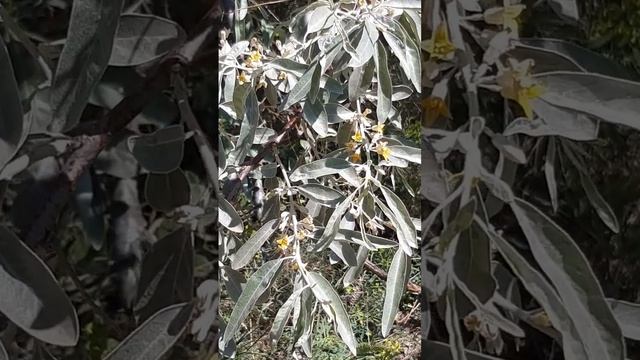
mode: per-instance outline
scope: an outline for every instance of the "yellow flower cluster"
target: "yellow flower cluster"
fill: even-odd
[[[276,243],[279,249],[284,252],[285,251],[288,249],[289,245],[289,239],[287,235],[285,234],[281,234],[276,241]]]
[[[439,97],[435,96],[430,96],[422,101],[423,113],[423,126],[427,127],[431,127],[438,119],[443,118],[450,118],[451,116],[447,105],[443,99]]]
[[[391,150],[386,146],[387,142],[381,142],[377,144],[378,141],[384,133],[385,123],[377,123],[374,125],[370,125],[375,121],[366,117],[371,113],[371,109],[366,109],[360,114],[356,114],[353,119],[354,125],[354,131],[349,142],[346,143],[345,146],[350,155],[348,156],[353,163],[361,163],[362,159],[361,151],[364,146],[365,139],[365,134],[369,135],[373,144],[376,145],[373,150],[383,157],[385,160],[389,160]]]
[[[375,150],[384,160],[389,160],[391,154],[391,150],[387,147],[387,142],[380,142],[377,146]]]
[[[430,58],[437,60],[450,60],[453,56],[456,48],[455,48],[454,44],[450,41],[446,22],[441,22],[437,27],[433,34],[432,39],[425,42],[426,47],[425,50],[430,54]]]
[[[501,95],[506,98],[516,101],[522,108],[527,118],[533,119],[533,110],[531,101],[539,97],[544,91],[543,87],[532,78],[531,74],[531,70],[534,64],[533,60],[527,60],[520,62],[514,59],[510,58],[508,67],[502,71],[502,74],[497,77],[497,82],[501,89]]]
[[[257,38],[251,38],[251,51],[244,60],[244,67],[251,69],[259,67],[262,63],[262,55],[261,51],[262,47],[258,42]],[[239,85],[243,85],[246,83],[251,83],[251,77],[245,71],[241,71],[237,77]],[[262,86],[266,87],[266,83],[262,77],[257,85],[259,89]]]

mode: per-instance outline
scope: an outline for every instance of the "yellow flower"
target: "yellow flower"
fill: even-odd
[[[358,4],[359,6],[364,8],[365,6],[366,8],[367,2],[366,0],[365,0],[358,0]]]
[[[437,27],[435,31],[431,40],[427,40],[425,44],[426,46],[426,51],[430,54],[431,58],[436,59],[449,59],[452,55],[455,50],[455,47],[449,38],[446,22],[441,22]]]
[[[362,159],[361,158],[360,152],[358,151],[359,152],[354,152],[350,157],[351,161],[355,163],[360,163]]]
[[[285,72],[284,71],[280,71],[279,75],[278,76],[278,80],[285,80],[287,77]]]
[[[299,269],[299,266],[297,262],[292,262],[290,265],[291,270],[296,271]]]
[[[387,144],[387,142],[381,142],[377,147],[375,151],[381,156],[382,156],[384,160],[388,160],[391,154],[391,150],[386,146]]]
[[[361,132],[357,130],[356,130],[355,134],[351,137],[355,142],[359,143],[363,141],[363,137]]]
[[[484,13],[484,19],[487,24],[498,25],[502,25],[505,29],[509,29],[516,34],[518,33],[518,18],[526,6],[521,4],[517,4],[515,5],[509,5],[505,7],[497,7],[488,9]]]
[[[383,132],[385,125],[384,126],[383,122],[372,127],[372,130],[378,133],[379,134],[383,134]]]
[[[501,75],[497,77],[497,82],[501,87],[501,95],[505,98],[516,101],[522,108],[527,118],[533,119],[533,109],[530,101],[538,98],[544,91],[543,87],[536,82],[531,76],[531,69],[534,64],[532,60],[526,60],[521,63],[509,58],[509,68],[505,69]]]
[[[255,50],[251,52],[249,56],[249,60],[252,62],[259,62],[261,59],[261,55],[259,51]]]
[[[250,82],[250,78],[248,77],[244,71],[241,71],[237,78],[239,82],[239,85],[244,85],[242,84],[248,83]]]
[[[430,96],[423,100],[422,104],[424,112],[423,113],[423,126],[428,127],[432,126],[435,122],[437,120],[442,117],[447,118],[451,116],[447,105],[443,99],[439,97],[434,96]]]
[[[286,251],[288,248],[289,243],[288,236],[286,236],[286,233],[276,240],[279,250]]]
[[[296,234],[296,239],[301,240],[305,239],[306,237],[306,232],[303,230],[299,230]]]
[[[372,111],[372,110],[368,108],[367,108],[362,112],[362,116],[366,117],[373,112]]]

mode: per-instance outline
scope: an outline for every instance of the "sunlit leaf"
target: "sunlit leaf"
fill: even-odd
[[[377,118],[379,122],[384,122],[389,116],[391,109],[392,85],[388,66],[386,49],[379,43],[375,43],[376,54],[374,57],[376,68],[376,72],[378,80],[377,89],[377,94],[378,100],[376,108]]]
[[[388,272],[382,318],[382,336],[387,337],[391,331],[401,298],[404,293],[404,291],[411,269],[411,262],[409,257],[400,248],[395,253]]]
[[[351,167],[351,164],[346,160],[335,158],[326,158],[302,165],[293,171],[289,176],[290,180],[294,182],[308,179],[312,179],[324,176],[336,174]]]
[[[281,268],[284,258],[279,258],[265,263],[249,278],[242,293],[233,309],[229,318],[228,323],[221,341],[223,346],[229,343],[235,336],[240,326],[256,303],[259,297],[271,287]]]
[[[266,223],[251,236],[233,255],[231,262],[232,269],[236,270],[244,267],[251,261],[256,253],[269,238],[274,234],[278,227],[278,221],[275,219]]]
[[[308,272],[311,288],[313,293],[320,303],[325,312],[336,326],[338,333],[353,355],[357,355],[357,344],[349,318],[341,299],[332,286],[321,274],[314,272]]]

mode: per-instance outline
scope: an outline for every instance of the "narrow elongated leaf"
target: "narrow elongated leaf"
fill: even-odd
[[[559,108],[570,109],[577,112],[587,114],[611,123],[628,126],[640,131],[640,83],[591,73],[565,72],[551,72],[534,76],[541,81],[546,90],[541,96],[542,100]],[[533,102],[534,111],[538,112],[537,103]]]
[[[515,202],[510,205],[528,241],[534,256],[559,293],[570,317],[575,323],[578,331],[583,339],[588,353],[592,355],[594,359],[624,359],[624,342],[621,329],[604,298],[603,292],[585,256],[568,234],[538,209],[524,200],[516,198]]]
[[[351,56],[347,65],[350,67],[360,67],[367,63],[371,58],[375,56],[375,45],[377,41],[378,33],[374,25],[373,27],[374,31],[370,32],[368,31],[372,24],[365,22],[365,24],[354,29],[349,33],[348,40],[343,43],[344,48]]]
[[[128,360],[132,359],[141,360],[157,360],[167,352],[175,343],[180,337],[188,322],[192,307],[192,305],[183,303],[169,306],[157,312],[135,330],[110,353],[103,360]]]
[[[314,248],[314,251],[321,251],[325,249],[335,240],[336,234],[338,232],[341,219],[345,212],[350,208],[352,200],[356,194],[355,190],[354,192],[342,201],[335,209],[331,215],[325,227],[325,229],[321,237]]]
[[[408,240],[406,237],[406,231],[402,230],[403,226],[399,221],[395,213],[380,200],[379,198],[375,197],[374,199],[377,204],[392,224],[396,231],[396,235],[398,236],[398,245],[408,256],[412,256],[413,252],[412,247],[410,244],[411,241],[418,241],[414,239]]]
[[[336,326],[338,333],[353,355],[357,356],[357,344],[348,315],[346,311],[343,303],[331,284],[321,274],[314,272],[309,272],[309,277],[311,288],[313,293],[320,303],[323,309]]]
[[[360,231],[356,231],[345,229],[340,229],[336,235],[337,240],[344,239],[353,242],[357,244],[366,246],[370,244],[375,248],[381,249],[384,248],[389,248],[398,246],[398,243],[392,240],[376,236],[370,234],[366,234],[366,240],[362,238],[362,234]]]
[[[284,258],[279,258],[265,263],[249,278],[231,314],[221,342],[224,348],[234,337],[241,324],[248,315],[253,307],[261,296],[271,287],[281,268]]]
[[[448,245],[451,241],[463,231],[469,228],[473,220],[477,205],[477,201],[475,197],[473,197],[457,212],[455,218],[445,227],[440,236],[440,240],[442,244]]]
[[[555,138],[551,136],[548,140],[547,150],[544,167],[545,176],[552,206],[554,212],[558,211],[558,193],[555,172],[556,146]]]
[[[383,31],[383,35],[393,54],[397,57],[404,72],[411,81],[415,89],[419,92],[421,91],[421,65],[420,50],[416,40],[412,39],[400,24],[393,20],[391,24],[393,31]]]
[[[143,259],[138,288],[138,303],[135,310],[142,320],[146,319],[161,309],[173,304],[189,301],[192,297],[194,269],[194,251],[191,238],[185,228],[181,228],[170,233],[157,241]]]
[[[596,359],[587,355],[587,348],[584,342],[590,340],[587,338],[582,338],[576,327],[575,323],[570,317],[565,306],[559,296],[557,292],[544,276],[537,271],[512,245],[493,230],[488,228],[477,216],[474,223],[490,237],[497,250],[501,253],[505,260],[530,294],[542,305],[549,317],[554,327],[562,333],[563,353],[568,360],[589,359]]]
[[[242,233],[243,227],[242,220],[237,212],[229,202],[221,196],[218,200],[219,202],[219,223],[229,230],[238,233]]]
[[[284,104],[282,108],[285,109],[289,108],[292,105],[299,102],[306,97],[309,93],[312,85],[314,81],[314,77],[316,77],[319,70],[319,66],[317,62],[316,62],[303,74],[288,95],[287,100]]]
[[[378,80],[377,89],[377,93],[378,101],[376,105],[376,111],[378,122],[384,122],[388,117],[391,111],[392,84],[388,66],[387,55],[386,51],[383,45],[377,42],[375,45],[376,54],[374,57],[376,68],[376,72]]]
[[[304,103],[303,108],[303,114],[304,118],[307,122],[314,130],[318,134],[320,138],[327,137],[329,129],[328,126],[328,116],[325,107],[321,101],[314,102],[310,99]]]
[[[271,237],[278,227],[278,219],[273,219],[265,224],[257,231],[236,251],[231,260],[231,267],[235,270],[242,268],[248,264],[253,258],[257,252],[267,240]]]
[[[229,155],[226,163],[237,165],[238,163],[243,161],[246,155],[253,144],[256,130],[260,121],[260,112],[256,93],[254,89],[251,87],[242,103],[245,104],[243,113],[244,115],[235,149]]]
[[[424,196],[427,200],[437,203],[442,203],[447,196],[447,184],[442,174],[441,167],[438,163],[433,152],[429,147],[428,143],[423,137],[422,141],[421,162],[421,183],[420,194]]]
[[[496,289],[496,284],[491,272],[491,257],[490,240],[485,234],[471,226],[470,228],[462,232],[459,238],[453,257],[453,270],[456,278],[463,282],[466,286],[478,299],[481,303],[486,304],[493,296]]]
[[[0,84],[0,172],[4,167],[10,161],[18,150],[23,138],[23,110],[21,105],[20,94],[17,85],[11,60],[3,39],[0,39],[0,77],[2,80]]]
[[[467,360],[460,328],[459,318],[457,314],[455,292],[453,289],[448,289],[446,297],[445,323],[449,336],[449,345],[451,349],[452,360]]]
[[[305,64],[296,62],[290,59],[284,58],[278,58],[271,61],[265,65],[265,70],[270,69],[274,69],[283,71],[288,72],[296,76],[301,77],[309,68],[309,66]]]
[[[368,61],[367,63],[362,66],[354,68],[349,78],[348,85],[348,92],[350,101],[356,101],[358,97],[362,95],[369,87],[371,83],[374,73],[374,64],[372,61]]]
[[[343,281],[343,285],[346,287],[350,285],[361,273],[365,262],[368,256],[369,250],[366,246],[360,246],[357,253],[356,258],[357,264],[349,268],[345,274]]]
[[[346,265],[351,267],[357,265],[356,253],[348,242],[344,241],[332,241],[329,245],[329,247],[336,256]]]
[[[289,177],[293,182],[317,178],[323,176],[331,175],[340,173],[342,171],[351,167],[350,163],[346,160],[335,158],[324,158],[326,159],[317,160],[307,164],[302,165],[292,172]]]
[[[51,93],[52,117],[51,130],[55,132],[67,131],[75,126],[79,121],[93,88],[97,85],[108,64],[113,45],[114,36],[118,27],[119,19],[123,4],[123,0],[88,0],[74,2],[72,7],[70,23],[65,44],[59,59],[52,86]]]
[[[402,145],[394,145],[388,147],[391,151],[391,156],[395,157],[415,163],[420,164],[421,162],[421,149]]]
[[[586,71],[576,60],[565,54],[546,48],[530,45],[525,42],[515,43],[515,47],[507,52],[508,55],[521,62],[529,59],[533,60],[535,64],[532,69],[532,73],[542,73],[552,71]]]
[[[341,202],[345,197],[342,193],[338,192],[338,191],[326,186],[318,184],[309,183],[298,186],[297,189],[300,193],[310,199],[315,201],[321,205],[331,207],[333,207]]]
[[[612,299],[607,299],[615,317],[621,326],[623,333],[625,337],[633,340],[640,341],[640,304]]]
[[[591,117],[586,114],[555,106],[540,99],[534,99],[532,103],[538,118],[532,120],[525,118],[518,118],[511,122],[505,129],[503,133],[506,136],[522,133],[533,137],[555,135],[578,141],[588,141],[596,139],[598,135],[599,125],[597,120]]]
[[[406,255],[402,249],[398,249],[395,254],[389,269],[386,283],[385,298],[383,306],[382,323],[382,333],[383,337],[387,337],[389,334],[393,325],[398,309],[411,269],[411,265],[410,258]]]
[[[512,140],[505,136],[500,134],[496,134],[492,139],[493,145],[509,159],[517,163],[522,164],[526,164],[527,160],[526,156],[523,150],[516,144]]]
[[[615,233],[619,233],[620,229],[618,219],[610,206],[602,196],[588,174],[581,173],[580,179],[588,199],[598,215],[608,228]]]
[[[269,336],[272,344],[272,346],[276,346],[280,338],[281,337],[290,314],[294,307],[296,301],[302,292],[309,288],[306,286],[301,288],[294,291],[289,297],[278,311],[273,321]]]
[[[70,301],[47,266],[7,228],[0,226],[0,286],[5,294],[11,294],[11,296],[0,296],[0,312],[5,315],[8,319],[30,335],[46,343],[61,346],[76,346],[79,336],[79,327],[76,312]]]
[[[389,216],[393,217],[399,226],[396,230],[403,235],[398,234],[400,240],[405,242],[411,247],[418,248],[416,236],[416,230],[408,211],[403,201],[393,192],[385,186],[381,186],[380,188],[387,203],[390,209],[395,216]]]
[[[556,58],[561,57],[565,57],[575,64],[572,68],[559,68],[557,62],[548,66],[538,58],[529,56],[535,60],[534,72],[558,71],[559,70],[582,71],[600,74],[625,79],[631,79],[632,76],[628,70],[615,61],[601,54],[581,46],[573,42],[561,39],[545,38],[520,38],[518,41],[518,48],[522,44],[532,50],[545,51],[554,54]]]
[[[183,29],[176,23],[167,19],[151,15],[137,14],[123,14],[120,18],[119,25],[113,43],[113,47],[109,61],[109,66],[136,66],[153,60],[165,54],[180,45],[186,40],[187,36]]]

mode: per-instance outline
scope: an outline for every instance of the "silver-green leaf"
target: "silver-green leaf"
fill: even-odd
[[[349,318],[343,303],[333,287],[323,276],[315,272],[309,272],[308,276],[313,293],[320,303],[325,312],[336,326],[338,333],[353,355],[357,356],[357,344]]]
[[[257,252],[268,239],[274,234],[278,227],[278,219],[273,219],[265,224],[250,237],[233,255],[231,262],[231,268],[235,270],[242,268],[249,263]]]
[[[395,254],[389,269],[386,284],[385,297],[383,306],[382,323],[382,336],[386,338],[389,334],[393,325],[398,309],[411,269],[411,263],[410,258],[406,255],[402,249],[398,249]]]
[[[284,258],[279,258],[265,263],[249,278],[229,318],[228,323],[221,341],[223,349],[233,339],[237,331],[244,320],[248,315],[260,297],[271,287],[281,268]]]
[[[535,259],[557,289],[571,319],[575,322],[577,330],[583,339],[588,353],[595,359],[623,359],[625,351],[624,341],[621,329],[604,297],[602,289],[585,256],[568,234],[538,209],[526,201],[516,198],[515,202],[510,205],[528,241]]]

